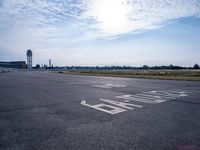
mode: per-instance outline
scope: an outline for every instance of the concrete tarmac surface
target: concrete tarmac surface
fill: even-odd
[[[20,72],[0,73],[0,149],[3,150],[179,150],[183,149],[200,150],[200,82],[145,79],[127,78],[88,76],[59,74],[44,72],[29,71],[25,72]]]

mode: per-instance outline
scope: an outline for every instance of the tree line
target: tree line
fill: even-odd
[[[198,64],[194,64],[194,66],[192,67],[185,67],[181,66],[171,65],[165,66],[167,65],[157,66],[152,66],[144,65],[140,67],[128,66],[122,65],[124,66],[72,66],[58,67],[54,67],[51,69],[55,68],[53,69],[59,69],[76,70],[123,70],[134,69],[138,70],[142,69],[149,70],[147,69],[152,70],[156,70],[167,69],[171,70],[182,69],[200,69],[200,66]],[[46,69],[50,69],[50,67],[46,67]],[[38,69],[38,66],[37,67]]]

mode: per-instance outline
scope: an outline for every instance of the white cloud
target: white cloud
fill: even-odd
[[[30,27],[37,26],[48,26],[52,24],[57,23],[64,21],[70,17],[77,17],[79,16],[81,12],[83,7],[82,7],[80,2],[74,2],[70,0],[59,0],[61,1],[53,0],[31,0],[33,1],[27,0],[5,0],[2,2],[2,6],[0,6],[0,15],[1,21],[0,19],[1,26],[4,25],[9,25],[30,26]]]
[[[43,28],[60,28],[60,24],[69,30],[67,32],[71,33],[70,27],[75,26],[78,30],[87,31],[82,33],[81,32],[82,37],[78,36],[71,40],[74,41],[79,41],[79,39],[89,39],[107,37],[116,37],[123,34],[141,31],[148,29],[153,29],[161,26],[178,19],[185,17],[193,16],[200,17],[200,0],[31,0],[2,0],[0,7],[0,30],[7,28],[21,27],[26,28],[36,28],[34,29]],[[88,36],[88,33],[93,34],[93,35]],[[77,20],[72,22],[70,19]]]
[[[5,0],[1,2],[0,11],[0,19],[1,27],[10,25],[12,26],[17,24],[21,26],[47,26],[56,24],[60,22],[65,22],[69,20],[69,16],[78,19],[90,19],[94,20],[97,24],[88,25],[91,27],[97,29],[97,30],[106,34],[113,35],[122,34],[133,31],[151,28],[153,26],[163,24],[167,22],[172,20],[190,16],[200,16],[200,0],[73,0],[75,1],[69,0],[32,0],[34,1],[26,0]]]
[[[88,9],[83,13],[83,17],[88,18],[94,19],[98,23],[94,27],[103,32],[112,35],[124,34],[125,33],[132,32],[140,30],[155,28],[155,26],[160,26],[176,19],[192,16],[199,16],[200,12],[200,0],[85,0],[86,5]]]

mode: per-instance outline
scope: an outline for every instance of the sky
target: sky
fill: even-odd
[[[200,0],[0,0],[0,61],[13,61],[26,60],[26,50],[30,48],[33,52],[33,64],[48,64],[48,60],[51,59],[54,66],[94,66],[123,65],[138,66],[147,65],[151,66],[156,65],[169,65],[192,66],[196,63],[200,64]]]

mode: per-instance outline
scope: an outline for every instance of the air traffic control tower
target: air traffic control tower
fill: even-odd
[[[29,49],[28,49],[26,54],[27,56],[27,69],[32,69],[32,51]]]

